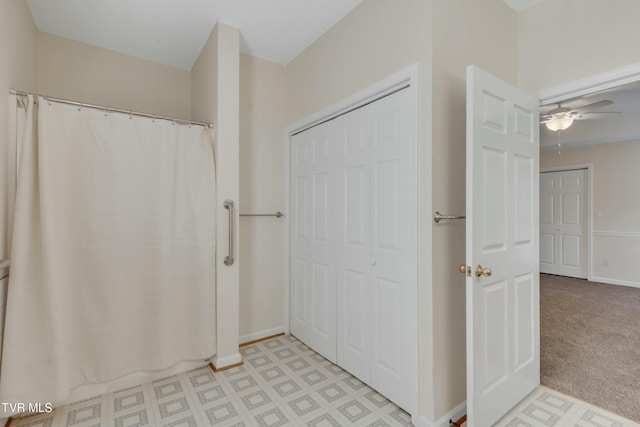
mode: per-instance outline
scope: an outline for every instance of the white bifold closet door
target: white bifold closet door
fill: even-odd
[[[580,169],[554,172],[544,172],[540,174],[540,272],[578,278],[587,278],[587,169]]]
[[[291,237],[291,255],[290,324],[292,334],[304,341],[307,345],[336,364],[336,286],[335,282],[336,268],[335,242],[337,238],[336,217],[331,215],[331,209],[335,209],[336,199],[335,190],[328,187],[335,187],[336,165],[330,161],[329,149],[335,150],[330,141],[335,137],[335,131],[332,121],[326,125],[318,126],[296,135],[292,138],[291,203],[292,208]]]
[[[411,305],[416,303],[415,281],[416,259],[416,160],[410,149],[409,93],[403,90],[296,135],[292,139],[292,241],[291,332],[316,351],[342,367],[402,407],[409,408],[411,399],[411,376],[415,374],[410,357],[412,312]]]

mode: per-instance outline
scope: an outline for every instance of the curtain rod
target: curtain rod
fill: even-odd
[[[26,96],[31,95],[35,97],[41,97],[47,100],[60,103],[111,112],[121,113],[155,119],[166,120],[178,123],[182,123],[192,125],[198,125],[214,129],[213,124],[183,119],[179,119],[158,115],[111,107],[103,106],[54,97],[10,89],[9,93],[18,96]]]

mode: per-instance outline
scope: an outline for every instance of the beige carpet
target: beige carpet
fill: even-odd
[[[541,274],[540,282],[541,304],[541,380],[542,384],[640,423],[640,289],[589,282],[584,280]]]

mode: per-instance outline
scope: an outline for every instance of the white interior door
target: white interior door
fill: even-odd
[[[335,177],[334,166],[330,159],[331,138],[335,138],[335,128],[332,123],[328,123],[292,136],[292,189],[294,202],[292,215],[291,262],[292,277],[291,296],[291,332],[320,354],[335,363],[336,359],[336,261],[335,242],[337,238],[335,224],[331,213],[335,208],[335,196],[332,196]]]
[[[539,385],[539,123],[538,101],[474,66],[467,68],[467,227],[466,231],[467,263],[467,406],[469,427],[484,427],[492,425],[510,409]]]
[[[579,278],[587,278],[587,189],[587,169],[572,170],[549,172],[541,172],[540,178],[540,272]]]

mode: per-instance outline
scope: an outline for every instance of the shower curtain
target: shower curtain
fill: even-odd
[[[215,354],[215,176],[212,137],[208,128],[71,106],[39,98],[36,106],[30,96],[18,174],[11,271],[8,293],[0,389],[1,402],[62,402],[76,386],[109,381],[136,371],[163,369],[184,360],[204,360]]]

